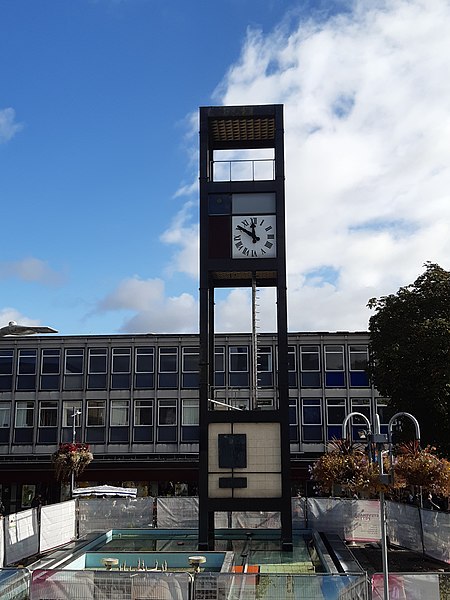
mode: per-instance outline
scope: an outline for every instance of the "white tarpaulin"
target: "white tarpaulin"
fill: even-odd
[[[5,526],[5,562],[9,565],[17,562],[26,557],[39,553],[39,535],[38,528],[37,509],[33,508],[21,512],[8,515],[4,518]]]
[[[130,497],[116,498],[112,497],[104,498],[97,497],[88,499],[78,499],[79,515],[79,533],[81,537],[93,531],[109,531],[110,529],[143,528],[153,527],[153,497],[128,498]]]
[[[175,528],[184,529],[198,528],[198,522],[199,502],[198,497],[165,497],[157,499],[157,527],[165,529]],[[215,514],[215,528],[227,528],[228,524],[227,513],[219,512]]]
[[[136,498],[137,494],[137,488],[128,488],[118,487],[107,485],[103,485],[101,486],[97,486],[82,488],[75,488],[72,493],[74,497],[89,496],[106,496],[129,497]]]
[[[260,528],[265,529],[279,529],[281,526],[281,518],[279,512],[267,511],[241,511],[232,513],[232,528],[256,529]]]
[[[75,508],[75,499],[62,503],[41,507],[40,547],[41,552],[60,546],[71,541],[76,537]]]
[[[0,570],[4,565],[4,561],[5,557],[4,552],[4,519],[0,519]]]

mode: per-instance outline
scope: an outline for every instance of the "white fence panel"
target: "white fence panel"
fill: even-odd
[[[421,509],[421,513],[425,554],[444,562],[450,563],[450,513],[442,513],[438,511],[427,510]]]
[[[38,526],[37,509],[33,508],[18,513],[14,513],[9,515],[4,518],[5,522],[5,562],[9,565],[17,562],[24,558],[38,553],[39,549],[39,535]]]
[[[163,497],[157,499],[157,527],[161,529],[168,529],[172,528],[185,529],[194,529],[198,528],[199,501],[198,497]],[[228,528],[227,512],[217,512],[215,515],[215,528]]]
[[[391,542],[394,544],[421,552],[423,548],[422,547],[421,525],[419,508],[413,505],[392,502],[388,501],[386,504],[387,526],[387,533]]]
[[[307,498],[307,520],[309,528],[328,533],[335,533],[348,540],[374,541],[381,540],[380,528],[379,503],[375,500],[359,500],[336,498]]]
[[[35,570],[33,574],[30,592],[30,600],[189,600],[189,585],[190,579],[188,573],[164,573],[103,571]]]
[[[76,534],[76,515],[75,513],[76,503],[74,499],[69,501],[41,507],[40,547],[41,552],[57,547],[69,542],[75,538]]]
[[[391,599],[408,600],[440,600],[439,581],[439,574],[408,574],[396,573],[389,575],[389,595]],[[374,574],[372,578],[372,600],[384,600],[384,582],[382,574]]]
[[[99,498],[79,500],[79,533],[81,537],[93,531],[107,531],[112,529],[141,528],[152,527],[153,521],[153,498],[149,497],[143,498]]]
[[[265,511],[251,511],[245,512],[241,511],[232,513],[232,528],[256,529],[260,528],[267,529],[277,529],[281,528],[281,520],[279,512]]]
[[[294,529],[307,529],[306,510],[306,499],[301,497],[293,497],[292,500],[292,525]]]

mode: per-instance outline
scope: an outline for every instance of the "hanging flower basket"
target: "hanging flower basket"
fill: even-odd
[[[65,482],[69,480],[72,473],[76,476],[80,475],[93,459],[93,455],[90,451],[88,444],[80,443],[65,443],[60,444],[59,448],[52,456],[52,460],[55,470],[57,480]]]
[[[434,454],[435,448],[430,446],[423,449],[420,448],[417,442],[401,444],[397,447],[394,465],[395,478],[400,482],[399,487],[404,487],[410,485],[421,487],[428,491],[438,494],[448,495],[450,488],[450,463],[444,459],[441,459]]]

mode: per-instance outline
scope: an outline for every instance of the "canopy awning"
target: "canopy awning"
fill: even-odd
[[[74,497],[87,496],[108,496],[131,497],[136,498],[137,494],[137,488],[128,488],[118,487],[107,485],[103,485],[101,486],[95,486],[83,488],[75,488],[72,493]]]

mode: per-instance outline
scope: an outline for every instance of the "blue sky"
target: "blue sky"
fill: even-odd
[[[301,2],[282,0],[225,0],[221,2],[170,0],[0,0],[0,198],[3,211],[0,263],[0,320],[52,325],[62,333],[167,332],[198,331],[198,106],[217,104],[284,103],[285,110],[289,317],[291,330],[319,330],[366,329],[369,312],[365,307],[368,298],[394,292],[417,276],[428,259],[450,269],[449,134],[450,8],[446,0],[370,2]],[[249,330],[248,295],[244,289],[225,292],[218,301],[218,330]],[[262,292],[262,313],[270,302],[270,289]],[[272,328],[268,308],[266,324]]]

